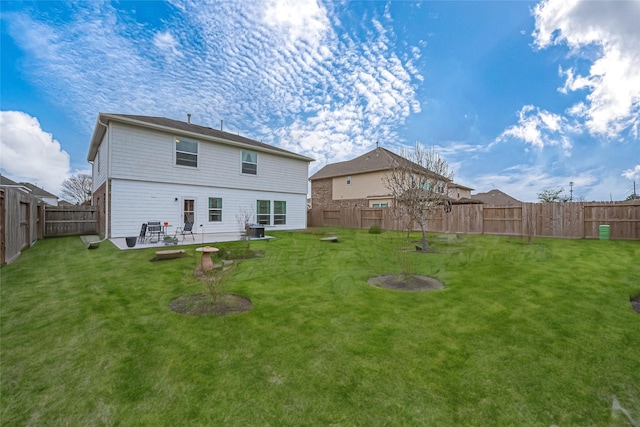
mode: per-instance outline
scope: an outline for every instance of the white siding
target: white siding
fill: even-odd
[[[94,192],[106,181],[107,177],[107,163],[108,165],[107,156],[107,149],[108,139],[107,137],[108,133],[106,133],[102,140],[97,150],[97,152],[92,168],[92,187]]]
[[[306,229],[306,194],[294,194],[285,192],[242,190],[211,186],[158,183],[116,179],[112,179],[111,237],[138,236],[141,224],[151,220],[167,221],[173,226],[182,226],[182,199],[195,199],[196,220],[194,227],[195,233],[239,232],[240,228],[236,216],[242,208],[253,213],[255,218],[257,200],[272,200],[271,212],[273,217],[273,201],[287,201],[287,225],[267,226],[266,230]],[[222,222],[208,222],[208,201],[209,197],[221,197],[223,205],[222,214]]]
[[[110,127],[112,148],[111,153],[111,177],[116,178],[153,182],[176,183],[192,185],[203,185],[236,189],[243,189],[261,191],[274,191],[307,195],[308,162],[253,150],[258,152],[258,175],[242,175],[241,170],[241,154],[242,148],[200,140],[198,146],[198,168],[175,165],[175,135],[112,122]]]
[[[58,206],[58,199],[55,197],[41,197],[41,200],[49,205],[54,206]]]

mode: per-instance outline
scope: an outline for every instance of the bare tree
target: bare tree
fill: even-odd
[[[247,226],[250,222],[254,216],[253,210],[244,207],[240,207],[239,211],[235,216],[236,220],[241,236],[249,243],[250,237],[247,231]]]
[[[446,190],[446,183],[452,180],[453,174],[449,169],[447,162],[433,148],[426,149],[416,142],[414,150],[404,149],[399,153],[402,159],[396,162],[391,168],[383,180],[384,184],[391,193],[394,199],[394,209],[397,218],[404,217],[408,234],[412,229],[414,224],[418,224],[422,233],[422,244],[419,250],[426,252],[428,247],[427,236],[427,223],[433,216],[437,209],[446,209],[451,205]]]
[[[71,202],[75,202],[77,204],[82,204],[91,201],[92,193],[92,178],[90,174],[78,173],[73,175],[62,183],[62,195]]]

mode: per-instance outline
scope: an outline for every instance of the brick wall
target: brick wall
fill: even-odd
[[[329,206],[331,204],[332,194],[332,182],[331,178],[325,179],[315,180],[311,182],[311,204],[313,208],[320,207],[324,208]]]
[[[106,236],[105,223],[106,204],[105,206],[106,198],[106,183],[98,188],[93,194],[92,204],[98,208],[97,215],[98,231],[102,236]]]

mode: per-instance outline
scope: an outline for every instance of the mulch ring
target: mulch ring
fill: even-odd
[[[212,296],[207,294],[195,294],[193,295],[184,295],[174,300],[169,304],[169,308],[174,311],[182,314],[194,316],[209,315],[218,315],[220,316],[245,312],[252,309],[253,305],[250,299],[236,294],[220,294],[214,303]]]
[[[385,275],[373,277],[368,280],[368,284],[387,289],[415,292],[439,290],[444,288],[444,284],[439,280],[430,276],[412,275]]]
[[[630,298],[630,301],[633,309],[639,314],[640,314],[640,295],[633,298]]]

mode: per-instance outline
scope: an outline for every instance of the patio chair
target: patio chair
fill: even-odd
[[[149,234],[150,242],[153,243],[158,242],[163,231],[160,221],[148,221],[147,226],[147,233]],[[154,242],[154,235],[156,239]]]
[[[141,227],[140,233],[138,239],[138,243],[144,243],[146,239],[147,228],[147,224],[145,223],[143,223]]]
[[[186,234],[190,234],[193,240],[195,240],[195,238],[192,230],[193,228],[193,222],[185,222],[184,226],[180,231],[180,232],[182,236],[182,240],[184,240],[185,233]]]

